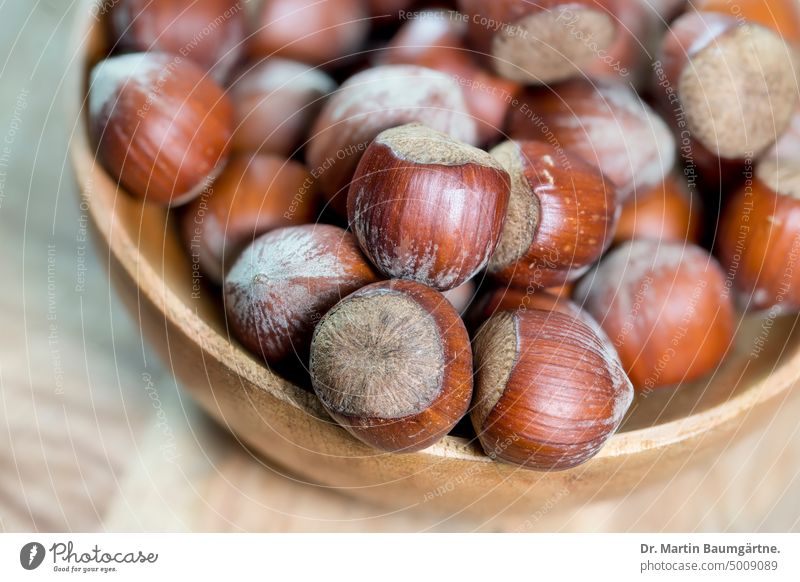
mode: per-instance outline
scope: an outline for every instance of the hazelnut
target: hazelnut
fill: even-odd
[[[221,284],[224,271],[229,268],[244,248],[261,235],[277,228],[314,222],[317,199],[316,183],[301,163],[280,158],[262,155],[249,156],[234,156],[219,177],[197,198],[189,205],[181,218],[184,237],[193,259],[214,283]]]
[[[230,96],[234,107],[235,125],[233,148],[240,152],[259,152],[287,156],[293,155],[306,138],[310,126],[324,103],[324,98],[336,88],[336,83],[325,73],[302,63],[276,57],[254,66],[245,72],[230,85]]]
[[[193,63],[160,53],[140,53],[113,57],[100,62],[92,71],[89,100],[90,131],[97,148],[97,155],[106,170],[132,194],[150,202],[166,205],[179,205],[196,197],[223,166],[227,156],[231,134],[232,108],[224,92]]]
[[[671,172],[662,183],[651,189],[641,193],[634,199],[630,200],[623,205],[613,243],[618,244],[628,240],[646,238],[670,241],[700,243],[702,220],[702,202],[694,189],[690,189],[683,174],[676,172]]]
[[[490,457],[537,470],[560,470],[574,467],[590,459],[616,431],[632,401],[633,388],[611,346],[589,326],[578,318],[558,312],[535,310],[502,312],[491,317],[479,330],[474,343],[475,376],[475,396],[471,415],[474,427],[483,448]]]
[[[113,8],[110,18],[112,33],[119,48],[126,52],[163,52],[187,58],[209,71],[220,82],[225,80],[241,56],[245,32],[245,11],[239,0],[206,0],[188,3],[184,0],[120,0],[110,4]]]
[[[767,158],[756,167],[756,179],[740,188],[724,204],[717,243],[717,250],[724,267],[733,280],[738,302],[745,310],[758,312],[769,310],[772,315],[800,312],[800,163],[796,160],[785,161],[781,158]]]
[[[552,88],[530,89],[521,97],[522,105],[511,110],[509,131],[512,138],[545,141],[555,146],[572,150],[603,172],[616,185],[620,202],[626,201],[636,193],[658,185],[675,165],[675,141],[668,127],[632,89],[621,84],[575,80]]]
[[[381,132],[364,153],[352,182],[348,197],[348,217],[362,250],[381,271],[390,278],[413,279],[440,290],[452,289],[465,282],[486,266],[499,238],[506,212],[509,194],[509,177],[498,162],[487,153],[420,124],[411,124]]]
[[[315,330],[311,347],[310,368],[313,387],[329,414],[357,438],[379,449],[397,452],[411,452],[430,446],[447,434],[467,412],[472,394],[472,358],[468,334],[456,311],[441,294],[419,283],[408,281],[390,281],[367,286],[344,299],[325,315]]]
[[[268,233],[255,240],[241,255],[225,278],[224,289],[225,305],[228,322],[233,333],[244,346],[270,363],[278,363],[295,354],[304,359],[315,326],[322,316],[343,297],[368,284],[379,279],[362,255],[352,234],[334,226],[318,224],[283,228]]]
[[[487,271],[498,280],[519,287],[553,287],[575,280],[597,261],[609,245],[615,230],[619,211],[614,187],[601,173],[578,156],[541,142],[529,141],[506,141],[490,152],[510,174],[512,186],[508,214],[498,244]]]
[[[455,17],[453,12],[439,9],[423,11],[414,18],[407,21],[390,41],[381,57],[381,62],[385,64],[407,64],[423,66],[451,75],[462,88],[467,108],[476,121],[479,143],[489,143],[499,135],[504,125],[509,107],[515,96],[521,89],[519,84],[488,73],[475,63],[462,41],[466,28],[466,22],[461,17]]]
[[[469,18],[469,37],[476,51],[489,56],[494,70],[503,77],[525,84],[546,84],[561,81],[581,74],[581,70],[591,64],[599,51],[609,49],[617,33],[616,19],[603,0],[548,0],[544,2],[528,2],[517,0],[459,0],[458,6]]]
[[[626,370],[636,388],[645,391],[699,379],[716,369],[731,346],[735,328],[734,311],[723,271],[715,259],[699,247],[689,244],[647,240],[638,240],[621,245],[611,252],[577,285],[575,298],[602,327],[613,343]]]
[[[312,130],[306,156],[307,165],[319,180],[322,191],[340,214],[345,215],[348,187],[360,159],[370,142],[383,130],[413,122],[419,122],[467,143],[476,144],[477,136],[475,124],[468,112],[461,89],[456,82],[445,74],[422,67],[406,65],[387,65],[373,68],[357,74],[344,83],[327,101]]]
[[[731,15],[689,11],[675,21],[663,40],[660,59],[663,64],[663,81],[677,96],[679,104],[664,104],[672,111],[678,106],[684,116],[687,130],[697,142],[714,155],[726,159],[738,159],[760,154],[785,130],[798,103],[798,94],[795,80],[790,72],[794,70],[794,52],[776,32],[752,22],[743,22]],[[672,97],[665,92],[663,98]]]
[[[257,18],[257,28],[249,39],[249,51],[253,59],[280,56],[314,65],[327,64],[358,51],[366,39],[369,29],[369,15],[363,0],[264,0]]]

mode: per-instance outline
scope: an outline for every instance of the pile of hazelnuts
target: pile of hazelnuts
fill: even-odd
[[[220,295],[234,339],[274,368],[300,362],[326,411],[356,438],[383,451],[410,452],[433,445],[469,415],[482,448],[492,458],[539,470],[571,468],[591,458],[619,427],[637,391],[673,387],[712,376],[732,347],[738,313],[783,314],[800,311],[800,116],[794,66],[800,34],[796,0],[608,0],[471,0],[418,2],[414,0],[117,0],[108,13],[110,56],[93,66],[89,92],[90,126],[99,161],[128,194],[172,210],[193,263]]]

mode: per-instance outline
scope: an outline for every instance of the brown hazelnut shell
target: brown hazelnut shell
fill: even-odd
[[[404,23],[381,54],[380,62],[386,64],[409,64],[431,68],[451,75],[462,88],[467,108],[477,123],[478,142],[483,144],[492,142],[502,132],[509,107],[515,96],[522,89],[520,84],[492,74],[477,65],[471,52],[464,46],[465,21],[460,17],[454,17],[452,12],[441,10],[427,10]]]
[[[200,196],[187,206],[181,218],[183,235],[193,260],[197,261],[200,268],[214,283],[221,283],[225,269],[230,267],[242,250],[262,234],[278,228],[313,222],[317,211],[318,193],[315,181],[302,164],[282,158],[262,155],[232,157],[222,173]]]
[[[534,470],[561,470],[576,466],[593,457],[618,428],[633,398],[633,389],[612,349],[591,327],[579,319],[562,313],[538,310],[502,312],[489,319],[478,332],[474,344],[476,383],[472,420],[482,446],[489,456]]]
[[[233,150],[244,153],[253,152],[270,153],[287,157],[293,155],[305,140],[310,127],[323,105],[325,97],[336,88],[336,82],[323,71],[295,61],[274,57],[243,72],[229,87],[229,94],[234,107],[235,120],[233,142]]]
[[[354,233],[366,255],[389,278],[413,279],[440,290],[447,290],[461,285],[486,266],[499,238],[506,213],[509,193],[509,177],[499,163],[485,152],[420,125],[411,124],[382,132],[369,147],[360,161],[348,195],[348,217]]]
[[[113,8],[109,22],[118,48],[126,52],[163,52],[190,59],[201,67],[211,72],[215,79],[221,82],[225,80],[242,56],[244,43],[246,12],[240,0],[205,0],[189,3],[184,0],[118,0],[111,4]]]
[[[772,315],[800,312],[800,211],[800,191],[797,187],[797,165],[786,165],[782,170],[793,175],[781,175],[776,165],[766,167],[758,166],[753,184],[743,186],[725,202],[717,242],[717,251],[721,261],[733,281],[739,305],[746,311],[757,312],[769,310]],[[778,180],[770,185],[764,179]]]
[[[315,65],[335,64],[336,60],[360,51],[369,31],[369,16],[363,0],[264,0],[256,20],[256,28],[248,40],[248,50],[251,57],[257,59],[279,56]]]
[[[480,53],[488,56],[489,63],[498,74],[512,80],[528,84],[550,84],[577,76],[595,60],[598,51],[608,49],[617,34],[617,24],[612,12],[613,0],[540,0],[536,2],[513,0],[458,0],[458,7],[469,19],[468,34],[473,47]],[[592,38],[592,43],[584,42],[584,38]]]
[[[660,98],[666,111],[680,111],[687,134],[711,154],[727,161],[756,156],[764,152],[788,126],[798,102],[797,84],[787,72],[794,70],[795,52],[775,31],[753,22],[741,21],[736,17],[721,13],[689,11],[673,22],[662,42],[659,56],[664,78],[660,83],[670,91],[660,91]]]
[[[468,111],[462,91],[457,82],[443,73],[426,68],[410,65],[386,65],[372,68],[352,76],[329,98],[311,130],[306,155],[307,166],[318,179],[323,193],[337,212],[346,216],[348,187],[361,157],[372,140],[383,130],[406,124],[417,122],[467,143],[476,144],[477,134],[475,123]]]
[[[330,415],[358,439],[379,449],[396,452],[411,452],[426,448],[445,436],[467,412],[472,394],[472,358],[469,337],[457,312],[441,294],[419,283],[395,280],[370,285],[347,297],[328,312],[315,331],[311,351],[310,368],[314,389]],[[350,355],[361,354],[371,363],[351,367]],[[365,374],[365,368],[378,367],[382,373]],[[431,374],[431,368],[439,368],[438,374]],[[392,386],[375,386],[382,381]],[[419,389],[409,393],[409,385]]]
[[[675,165],[675,142],[668,126],[629,86],[601,81],[575,80],[552,87],[528,90],[520,96],[521,105],[512,109],[509,118],[509,133],[513,139],[544,141],[554,146],[575,152],[606,175],[616,186],[620,202],[624,202],[640,192],[658,185]]]
[[[613,243],[619,244],[628,240],[644,238],[681,242],[686,241],[698,244],[700,242],[702,222],[702,202],[695,189],[690,189],[684,176],[677,172],[673,172],[660,184],[623,204]]]
[[[370,283],[377,281],[378,277],[361,253],[354,238],[349,232],[331,225],[318,224],[283,228],[272,231],[258,238],[242,253],[225,278],[224,288],[225,308],[229,327],[234,336],[248,349],[270,363],[279,363],[294,355],[305,358],[314,328],[325,313],[343,297]]]
[[[508,215],[498,244],[487,270],[494,278],[517,287],[554,287],[573,281],[586,271],[607,249],[615,232],[619,211],[615,188],[601,173],[578,156],[542,142],[530,141],[508,141],[496,147],[491,152],[511,176],[511,192]]]
[[[200,194],[208,181],[220,171],[227,158],[231,138],[232,110],[228,97],[199,67],[186,60],[176,61],[174,56],[158,53],[139,53],[113,57],[100,62],[92,71],[89,102],[90,131],[97,148],[97,156],[108,172],[132,194],[147,201],[162,205],[177,205],[187,202]]]
[[[732,346],[735,328],[735,313],[725,275],[717,261],[701,248],[690,244],[648,240],[638,240],[626,243],[610,252],[576,287],[575,299],[602,327],[615,347],[624,366],[635,387],[644,392],[697,380],[714,371]]]

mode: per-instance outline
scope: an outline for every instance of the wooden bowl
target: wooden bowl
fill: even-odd
[[[594,459],[582,466],[563,472],[535,473],[489,460],[476,443],[453,436],[422,452],[406,455],[382,454],[357,442],[326,415],[312,393],[279,376],[229,338],[218,293],[198,284],[174,225],[163,208],[145,206],[120,190],[95,159],[87,131],[85,103],[88,70],[108,52],[102,24],[87,9],[78,17],[71,106],[78,121],[71,149],[77,179],[94,228],[94,239],[122,299],[166,364],[205,410],[256,452],[302,478],[379,502],[394,511],[418,506],[427,511],[468,514],[482,519],[508,510],[523,516],[535,512],[553,499],[576,505],[592,499],[620,496],[645,483],[667,478],[688,462],[706,459],[765,416],[800,375],[800,337],[794,332],[796,319],[778,319],[768,326],[757,320],[742,319],[735,351],[710,380],[637,398],[622,428]]]

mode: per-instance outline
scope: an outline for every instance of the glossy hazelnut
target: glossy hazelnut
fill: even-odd
[[[277,228],[314,222],[318,202],[316,183],[302,164],[282,158],[262,155],[249,156],[234,156],[221,174],[201,195],[188,205],[181,218],[183,234],[193,262],[207,276],[215,283],[221,283],[225,270],[231,266],[243,249],[261,235]]]
[[[472,394],[472,359],[469,336],[456,311],[441,294],[419,283],[408,281],[389,281],[368,286],[347,297],[328,312],[315,330],[311,349],[310,370],[314,389],[329,414],[358,439],[379,449],[396,452],[410,452],[428,447],[446,435],[467,412]]]
[[[614,186],[601,173],[578,156],[539,141],[507,141],[493,149],[491,153],[511,176],[511,193],[508,212],[499,242],[487,270],[494,278],[517,287],[553,287],[575,280],[597,261],[609,245],[615,230],[619,211]]]
[[[461,89],[455,81],[445,74],[426,68],[408,65],[387,65],[369,69],[350,78],[328,99],[312,129],[306,155],[307,165],[319,181],[323,193],[340,214],[346,214],[348,188],[359,161],[370,142],[383,130],[409,123],[417,122],[473,145],[477,140],[476,126],[467,109]]]
[[[359,250],[356,242],[350,233],[333,226],[320,224],[282,228],[268,233],[255,240],[241,255],[225,278],[224,292],[227,321],[234,336],[248,349],[270,363],[278,363],[293,355],[305,358],[314,328],[325,313],[343,297],[379,279]]]
[[[624,202],[639,192],[659,184],[675,164],[675,141],[667,125],[631,88],[615,83],[575,80],[551,88],[529,89],[521,98],[521,104],[512,110],[509,121],[509,132],[513,139],[546,141],[552,145],[574,151],[603,172],[616,186],[620,202]]]
[[[234,107],[235,127],[233,147],[236,151],[270,153],[287,157],[293,155],[305,140],[311,125],[322,107],[325,97],[336,88],[336,83],[323,71],[298,62],[276,57],[254,66],[246,71],[229,86],[229,93]]]
[[[498,313],[489,319],[478,332],[474,344],[474,355],[476,371],[472,421],[483,448],[490,457],[537,470],[561,470],[577,466],[593,457],[618,428],[632,401],[633,389],[613,349],[588,325],[579,319],[559,312],[530,310]]]
[[[506,213],[509,194],[509,177],[498,161],[483,151],[419,124],[411,124],[387,130],[378,135],[363,156],[353,179],[348,198],[348,218],[362,250],[388,278],[413,279],[440,290],[453,289],[469,279],[486,266],[497,244]]]
[[[426,10],[404,23],[381,54],[380,62],[384,64],[407,64],[423,66],[443,72],[453,77],[463,90],[467,108],[477,123],[478,143],[490,143],[502,132],[509,107],[521,87],[518,83],[490,74],[474,62],[472,52],[465,47],[463,40],[466,29],[466,21],[456,13],[446,10]]]
[[[700,242],[702,222],[702,203],[694,188],[690,190],[683,174],[676,171],[669,174],[663,182],[652,189],[642,192],[634,199],[630,200],[623,205],[618,225],[614,237],[615,245],[630,240],[643,238],[681,242],[686,241],[696,243]]]
[[[693,0],[690,6],[699,12],[712,12],[725,14],[770,28],[782,35],[785,40],[794,43],[800,42],[800,4],[795,0],[737,0],[733,2],[729,0]]]
[[[170,55],[154,53],[139,53],[114,57],[101,61],[92,71],[89,100],[90,131],[97,148],[97,156],[107,171],[132,194],[147,201],[163,205],[177,205],[187,202],[200,194],[210,179],[218,173],[226,160],[231,134],[231,106],[223,91],[194,64],[185,60],[177,61]]]
[[[593,62],[599,51],[609,49],[617,33],[616,19],[604,0],[547,0],[543,2],[528,2],[517,0],[459,0],[458,7],[468,16],[469,24],[468,34],[474,48],[480,53],[489,56],[489,62],[496,72],[506,78],[525,84],[549,84],[580,75],[582,70]]]
[[[575,299],[603,328],[616,349],[623,364],[635,387],[645,392],[661,387],[677,385],[699,379],[715,370],[731,346],[735,327],[734,311],[725,276],[718,262],[701,248],[690,244],[647,240],[637,240],[618,247],[603,259],[596,269],[587,274],[575,289]]]
[[[110,4],[113,8],[110,18],[112,33],[118,48],[126,52],[163,52],[189,59],[210,72],[220,82],[225,80],[241,56],[245,32],[246,13],[240,0],[204,0],[190,3],[183,0],[119,0]]]
[[[794,52],[777,33],[758,24],[742,21],[731,15],[690,11],[676,20],[663,40],[660,57],[663,68],[661,86],[667,88],[660,97],[672,101],[677,97],[678,103],[664,103],[669,111],[679,110],[687,133],[712,154],[724,159],[736,159],[757,156],[770,146],[787,127],[798,102],[797,85],[791,73],[794,69]]]
[[[724,202],[717,243],[717,251],[724,268],[733,281],[739,305],[745,310],[755,312],[768,311],[773,315],[800,312],[800,162],[778,158],[768,158],[756,167],[755,180],[743,186]]]
[[[314,65],[336,64],[337,59],[356,53],[365,41],[369,30],[369,16],[364,0],[264,0],[256,21],[256,28],[249,40],[249,53],[254,58],[266,58],[280,56]]]

